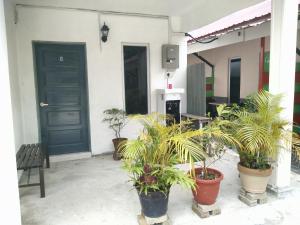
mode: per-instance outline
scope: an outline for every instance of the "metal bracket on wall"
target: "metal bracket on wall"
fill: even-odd
[[[214,75],[215,66],[203,57],[196,53],[193,53],[193,55],[197,57],[199,59],[205,63],[209,66],[210,66],[212,70],[212,74]]]

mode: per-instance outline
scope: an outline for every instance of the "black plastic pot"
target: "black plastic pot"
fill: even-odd
[[[147,195],[144,193],[138,193],[142,209],[143,214],[148,217],[153,218],[161,217],[167,213],[169,193],[166,194],[162,192],[151,192],[147,193]]]

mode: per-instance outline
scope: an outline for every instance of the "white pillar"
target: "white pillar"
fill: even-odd
[[[281,116],[292,124],[293,120],[294,91],[295,81],[295,72],[296,50],[297,27],[298,5],[298,0],[272,0],[271,27],[270,61],[270,66],[269,89],[271,93],[276,94],[280,93],[284,94],[282,102],[282,106],[284,110]],[[291,153],[290,151],[291,147],[289,145],[288,149],[281,149],[271,178],[269,184],[269,189],[275,192],[279,196],[283,193],[289,190],[290,182]],[[288,129],[292,129],[291,125]]]
[[[0,133],[1,137],[0,146],[0,176],[1,180],[0,191],[0,224],[10,224],[19,225],[21,224],[20,209],[17,175],[16,166],[15,149],[13,127],[12,113],[10,88],[8,66],[7,44],[6,39],[6,33],[3,0],[0,0],[0,104],[1,108],[0,125]]]

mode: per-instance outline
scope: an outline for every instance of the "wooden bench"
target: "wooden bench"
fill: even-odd
[[[193,128],[196,129],[202,128],[207,124],[211,122],[211,118],[208,117],[195,115],[186,113],[182,113],[181,116],[194,122],[195,122],[196,120],[197,124],[194,124]]]
[[[17,165],[17,170],[24,170],[24,171],[28,170],[28,173],[27,184],[19,185],[19,188],[33,186],[40,186],[40,191],[41,199],[45,197],[44,171],[44,160],[46,155],[46,160],[47,168],[49,168],[50,167],[49,156],[47,152],[45,147],[42,147],[42,144],[38,143],[36,144],[24,144],[22,145],[17,153],[16,159]],[[32,168],[38,168],[39,170],[39,183],[29,183],[30,181],[30,173]]]

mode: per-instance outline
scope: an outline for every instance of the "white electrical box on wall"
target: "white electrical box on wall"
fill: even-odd
[[[173,89],[158,89],[156,90],[157,96],[157,112],[161,114],[166,115],[166,114],[171,115],[175,120],[178,124],[181,120],[181,104],[182,94],[184,94],[184,89],[180,88],[175,88]],[[168,124],[167,120],[165,124]]]
[[[179,45],[175,45],[165,44],[166,45],[162,45],[162,68],[169,69],[175,69],[179,68]]]

